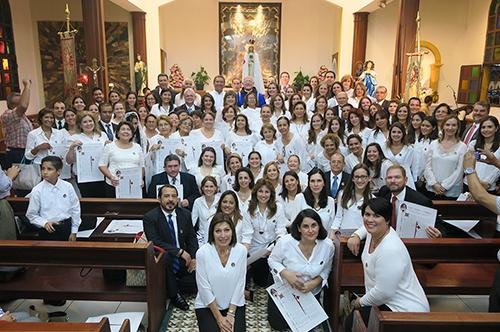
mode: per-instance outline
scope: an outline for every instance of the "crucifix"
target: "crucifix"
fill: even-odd
[[[416,46],[415,52],[407,53],[406,54],[408,57],[408,63],[406,79],[405,94],[405,99],[407,100],[411,97],[418,97],[420,90],[420,72],[422,56],[429,53],[429,51],[422,51],[420,44],[421,39],[420,34],[420,17],[419,12],[417,12],[416,23],[417,23]]]
[[[85,70],[92,72],[92,75],[95,88],[96,87],[98,86],[97,73],[101,70],[105,71],[103,70],[106,69],[102,66],[99,66],[96,58],[93,58],[92,61],[92,65],[90,66],[86,66]]]

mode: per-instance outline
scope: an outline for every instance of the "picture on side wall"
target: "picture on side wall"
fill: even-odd
[[[219,7],[219,73],[230,80],[234,78],[243,78],[243,76],[253,76],[258,90],[272,78],[276,79],[280,71],[280,39],[281,17],[281,3],[232,3],[220,2]]]

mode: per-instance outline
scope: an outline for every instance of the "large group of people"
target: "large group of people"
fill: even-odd
[[[7,197],[19,169],[11,164],[31,162],[40,165],[42,182],[32,189],[27,218],[39,230],[42,239],[74,240],[80,221],[77,197],[115,197],[119,179],[117,171],[128,168],[142,168],[143,197],[158,198],[160,206],[143,216],[144,231],[148,239],[168,253],[167,285],[173,305],[183,310],[190,310],[184,294],[197,293],[194,305],[200,331],[245,331],[245,300],[251,300],[253,284],[264,287],[276,282],[286,282],[301,292],[311,292],[320,301],[330,273],[334,248],[331,240],[337,232],[352,231],[347,245],[354,254],[359,255],[361,241],[367,239],[361,255],[365,272],[366,294],[355,300],[354,306],[367,322],[371,306],[394,311],[429,311],[429,305],[413,269],[408,252],[395,231],[399,206],[405,201],[432,207],[432,199],[455,200],[471,186],[481,186],[486,192],[496,193],[500,169],[482,159],[500,158],[499,120],[489,115],[490,105],[486,102],[475,102],[472,111],[473,123],[446,104],[439,104],[434,109],[422,108],[419,98],[412,98],[406,103],[388,99],[385,86],[372,86],[374,98],[363,84],[347,74],[337,81],[333,71],[323,80],[315,76],[299,89],[283,81],[268,83],[265,95],[257,92],[252,77],[234,78],[229,85],[221,74],[213,79],[214,90],[199,94],[193,88],[193,81],[187,78],[180,92],[170,88],[167,74],[158,74],[158,87],[147,92],[140,103],[134,91],[124,95],[112,89],[106,99],[101,88],[95,88],[89,101],[77,95],[69,106],[60,101],[38,112],[36,130],[26,115],[28,109],[31,83],[25,79],[22,93],[9,95],[8,110],[1,115],[7,147],[6,172],[0,172],[0,196]],[[98,181],[84,182],[77,178],[76,152],[85,144],[101,145],[102,153],[97,163],[103,177]],[[426,228],[427,237],[464,236],[463,232],[437,218],[435,226]],[[268,315],[271,326],[281,330],[289,327],[283,316],[269,297]],[[464,155],[472,150],[481,161],[475,169],[477,179],[464,178]],[[2,201],[1,238],[15,237],[5,220],[14,216]],[[162,148],[172,146],[176,146],[164,159],[158,160]],[[59,146],[67,146],[63,159],[53,155]],[[161,166],[152,172],[146,168],[148,159]],[[259,255],[247,269],[247,256]]]

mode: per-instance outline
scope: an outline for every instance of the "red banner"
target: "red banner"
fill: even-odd
[[[77,71],[76,60],[75,43],[74,32],[66,32],[60,34],[61,40],[61,53],[63,69],[64,77],[64,95],[66,100],[72,100],[72,98],[78,94],[77,85]]]

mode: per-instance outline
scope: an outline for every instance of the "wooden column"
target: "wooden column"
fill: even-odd
[[[98,66],[102,66],[104,68],[97,72],[97,76],[98,86],[102,89],[105,96],[108,94],[108,72],[105,31],[104,20],[104,13],[103,0],[82,0],[82,6],[84,29],[87,66],[92,66],[92,60],[94,57],[97,61]],[[92,88],[95,86],[93,80],[92,73],[88,73],[89,79],[89,93],[91,93]]]
[[[401,0],[399,6],[399,12],[398,27],[396,41],[393,73],[392,98],[400,98],[403,96],[405,87],[408,62],[408,58],[407,53],[414,52],[416,43],[416,32],[417,28],[416,19],[420,0]]]
[[[354,16],[354,30],[353,41],[352,64],[351,75],[355,76],[356,68],[356,64],[360,62],[363,63],[365,62],[366,48],[367,36],[368,18],[369,12],[358,12],[353,14]]]
[[[140,54],[143,61],[147,64],[147,58],[146,35],[146,14],[143,12],[132,12],[133,34],[134,56],[134,60],[136,60],[137,54]]]

